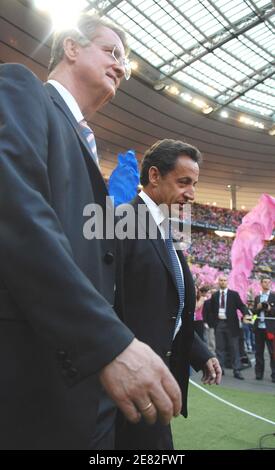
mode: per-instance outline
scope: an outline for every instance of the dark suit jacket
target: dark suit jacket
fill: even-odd
[[[179,300],[175,277],[167,249],[159,231],[156,231],[158,238],[148,240],[148,224],[144,224],[144,218],[138,216],[138,208],[145,205],[141,198],[137,197],[132,203],[135,213],[135,224],[136,236],[138,222],[144,229],[147,239],[125,239],[122,244],[124,262],[119,265],[124,267],[120,284],[123,288],[117,287],[116,309],[123,320],[135,334],[137,338],[150,345],[160,356],[172,370],[182,390],[183,400],[182,414],[187,416],[187,395],[190,361],[195,369],[199,370],[211,356],[204,343],[197,336],[193,342],[193,324],[195,304],[195,290],[191,273],[182,252],[178,251],[178,255],[182,266],[185,283],[185,303],[182,315],[182,327],[173,342],[173,335]],[[153,227],[157,227],[152,217],[148,214]],[[129,205],[121,206],[121,211]]]
[[[227,295],[227,299],[225,309],[227,320],[227,324],[232,336],[238,336],[240,333],[239,319],[237,313],[238,308],[243,314],[247,313],[247,308],[241,299],[237,291],[235,291],[228,289]],[[213,313],[213,317],[214,327],[216,327],[218,322],[219,301],[220,291],[217,291],[212,295],[211,300],[211,308]]]
[[[271,309],[269,313],[268,311],[266,316],[267,318],[265,322],[267,331],[269,331],[273,333],[275,332],[275,320],[268,320],[268,317],[275,317],[275,292],[270,292],[267,302],[271,305]],[[257,308],[258,303],[260,303],[260,295],[259,295],[255,297],[254,304],[253,312],[258,315],[260,312]],[[258,319],[256,319],[254,325],[255,330],[258,326]]]
[[[45,87],[24,65],[0,65],[0,324],[0,448],[6,449],[84,449],[88,447],[95,425],[100,391],[97,373],[131,342],[133,335],[117,318],[112,308],[114,292],[115,253],[113,240],[87,240],[83,235],[83,208],[94,201],[104,209],[107,192],[103,179],[89,152],[89,147],[79,133],[75,119],[56,90],[50,85]]]

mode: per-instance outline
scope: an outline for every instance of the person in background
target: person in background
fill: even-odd
[[[255,337],[255,356],[256,360],[255,367],[256,380],[263,380],[265,365],[264,354],[265,346],[266,344],[270,358],[271,379],[274,384],[275,382],[275,341],[274,336],[275,324],[274,326],[275,320],[269,320],[268,317],[275,317],[275,292],[271,292],[271,279],[267,276],[262,278],[260,282],[261,286],[261,294],[255,297],[253,313],[257,315],[254,325]]]
[[[218,280],[219,284],[219,290],[211,296],[211,309],[213,313],[213,317],[215,328],[216,350],[217,355],[224,373],[225,359],[227,344],[229,345],[230,356],[233,370],[233,374],[236,379],[243,380],[243,377],[240,371],[242,367],[240,353],[240,343],[239,345],[241,331],[239,318],[237,312],[238,308],[243,314],[247,313],[247,308],[236,291],[231,290],[227,288],[227,276],[223,275],[220,275]]]
[[[244,343],[246,351],[247,352],[255,352],[255,337],[253,329],[253,312],[252,310],[254,305],[254,301],[252,300],[248,300],[247,303],[247,308],[248,312],[244,315],[242,320],[243,322],[243,331]]]
[[[194,315],[194,329],[199,336],[203,341],[205,340],[204,335],[204,325],[202,312],[204,303],[207,299],[207,291],[208,289],[204,287],[200,287],[200,288],[196,286],[196,303]]]
[[[215,293],[217,289],[211,289],[208,293],[209,297],[204,301],[202,313],[204,324],[204,334],[206,339],[207,347],[214,356],[216,353],[215,331],[214,326],[215,326],[214,317],[211,307],[212,306],[211,299],[211,295]]]
[[[20,64],[0,64],[0,305],[1,326],[0,335],[0,444],[2,449],[62,450],[69,449],[112,449],[115,405],[119,406],[129,421],[135,423],[143,416],[147,422],[154,423],[157,416],[166,423],[181,410],[181,394],[175,379],[159,357],[146,345],[137,340],[127,326],[120,321],[113,309],[115,284],[115,243],[114,239],[85,238],[83,231],[84,219],[83,212],[87,205],[93,203],[100,207],[105,215],[107,190],[98,167],[97,151],[94,135],[88,124],[100,108],[114,97],[122,79],[130,76],[126,42],[124,33],[104,20],[86,13],[81,16],[76,28],[56,34],[51,54],[48,83],[44,86],[32,72]],[[153,404],[149,412],[146,407],[149,402]]]
[[[162,358],[173,373],[181,388],[183,401],[181,413],[187,417],[187,395],[190,365],[196,370],[203,369],[203,383],[220,383],[221,371],[218,361],[207,349],[205,344],[194,332],[195,289],[193,279],[186,261],[181,250],[177,250],[173,243],[171,223],[171,218],[181,219],[184,205],[193,201],[195,190],[199,175],[200,151],[187,143],[170,139],[164,139],[153,144],[145,153],[141,169],[141,182],[143,189],[131,204],[120,206],[121,212],[134,212],[130,233],[135,234],[123,240],[121,246],[123,260],[121,278],[121,282],[117,284],[117,295],[116,304],[120,317],[135,334],[138,339],[148,344]],[[171,450],[173,446],[171,428],[160,420],[149,426],[143,418],[136,426],[130,423],[119,411],[116,424],[116,449]],[[144,411],[148,413],[155,405],[150,403]]]

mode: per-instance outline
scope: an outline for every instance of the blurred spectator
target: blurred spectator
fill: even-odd
[[[237,210],[231,210],[224,208],[194,203],[192,206],[192,223],[205,226],[217,228],[226,228],[230,230],[234,230],[241,224],[242,218],[246,215],[247,211]]]
[[[240,310],[244,314],[248,311],[237,292],[227,288],[227,276],[221,275],[219,278],[219,289],[211,298],[211,311],[212,309],[215,328],[216,350],[217,356],[222,367],[224,369],[227,344],[229,347],[234,378],[243,380],[243,377],[240,372],[241,366],[240,347],[239,340],[241,332],[240,324],[237,310]]]
[[[249,300],[248,299],[247,304],[248,311],[244,314],[243,319],[243,330],[244,344],[246,352],[255,352],[255,338],[253,330],[253,313],[252,311],[254,302],[252,301],[254,300]]]
[[[213,312],[211,306],[211,295],[215,293],[217,289],[210,289],[208,292],[208,297],[205,301],[203,305],[202,313],[204,324],[204,333],[207,345],[209,350],[215,355],[216,355],[216,348],[214,324],[214,318]]]
[[[192,263],[208,264],[223,269],[231,269],[230,255],[233,241],[233,239],[228,237],[218,237],[215,233],[208,231],[202,231],[192,230],[190,247],[185,252],[185,254]],[[273,268],[275,272],[275,245],[267,243],[263,250],[258,254],[254,261],[254,271],[265,271],[270,272]]]
[[[253,313],[257,315],[255,322],[255,332],[256,356],[255,372],[257,381],[263,379],[265,364],[264,354],[265,346],[266,345],[269,353],[270,359],[271,379],[275,384],[275,347],[274,320],[269,320],[268,317],[275,317],[275,292],[271,292],[271,280],[267,277],[261,278],[261,288],[262,290],[260,295],[255,297]]]
[[[207,298],[206,294],[208,289],[204,287],[198,288],[200,287],[196,286],[196,303],[194,315],[194,328],[195,330],[202,340],[204,340],[204,326],[202,312],[204,303]]]

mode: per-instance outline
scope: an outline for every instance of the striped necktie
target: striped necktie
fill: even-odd
[[[165,239],[165,243],[168,251],[175,276],[179,298],[179,305],[175,325],[174,338],[178,331],[181,324],[181,317],[184,304],[185,289],[183,276],[180,268],[179,261],[177,255],[173,246],[173,242],[171,230],[171,224],[169,227],[168,238]]]
[[[88,125],[86,121],[84,119],[79,123],[81,132],[84,137],[88,143],[90,149],[94,160],[97,164],[99,167],[99,162],[98,158],[97,151],[96,143],[94,134],[92,130]]]

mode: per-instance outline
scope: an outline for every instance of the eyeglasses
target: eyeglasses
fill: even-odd
[[[124,71],[124,76],[126,80],[130,80],[129,79],[131,75],[131,66],[130,62],[128,58],[124,56],[122,56],[120,48],[118,46],[114,45],[112,50],[111,53],[112,56],[119,65],[123,67]],[[87,38],[86,36],[81,33],[80,32],[81,37],[85,39],[83,40],[87,40],[90,45],[92,41]],[[97,43],[98,45],[102,45],[103,44]]]
[[[115,44],[112,51],[112,55],[115,60],[118,64],[124,68],[124,75],[126,80],[130,80],[129,79],[131,75],[131,65],[129,59],[126,57],[121,55],[121,51],[120,50]]]

